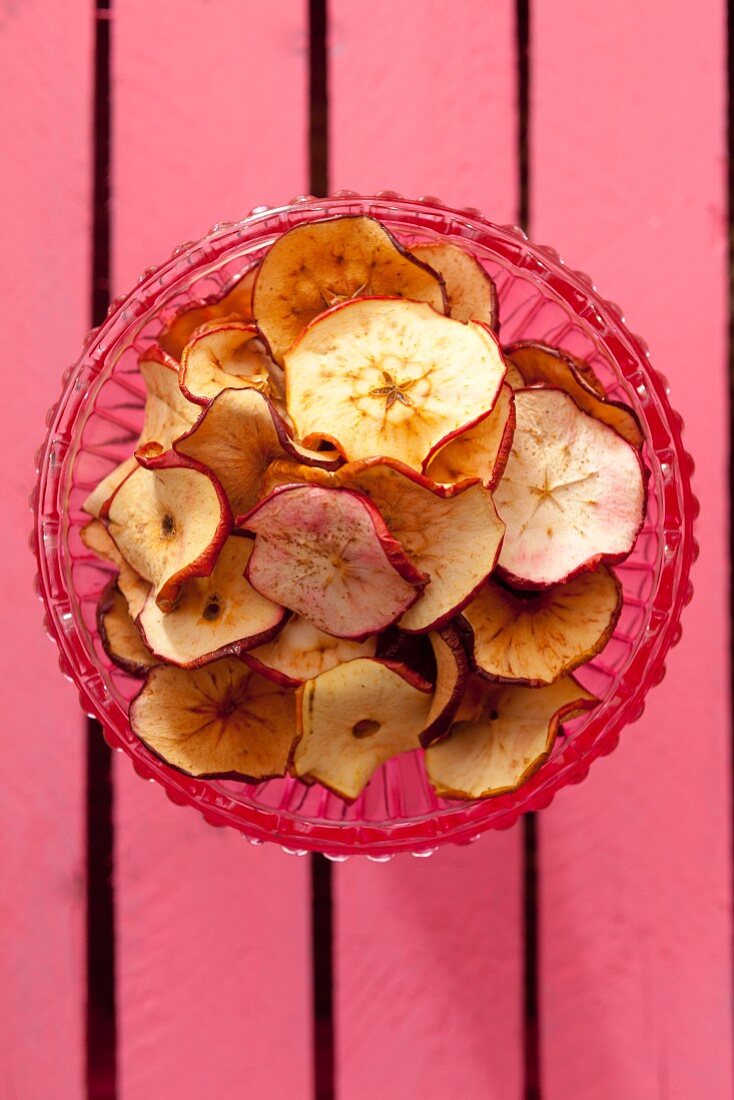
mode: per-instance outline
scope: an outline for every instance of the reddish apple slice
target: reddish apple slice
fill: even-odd
[[[97,608],[97,624],[100,637],[104,650],[113,662],[133,676],[144,676],[148,668],[158,663],[145,644],[131,616],[126,599],[113,579],[101,593]]]
[[[395,621],[417,598],[427,579],[406,555],[401,545],[391,534],[375,505],[357,493],[311,485],[278,488],[246,515],[237,519],[237,525],[256,533],[255,548],[246,571],[251,584],[267,598],[294,611],[325,632],[338,637],[363,640]]]
[[[115,492],[108,510],[108,529],[122,555],[136,572],[153,586],[153,597],[163,611],[170,611],[184,582],[196,577],[208,576],[214,567],[219,552],[231,528],[232,518],[228,503],[220,485],[209,471],[170,450],[151,458],[138,451],[141,466],[130,475]]]
[[[582,412],[569,395],[556,389],[535,388],[515,392],[517,424],[512,451],[505,473],[495,491],[496,506],[507,528],[498,563],[506,578],[517,587],[544,587],[566,580],[583,571],[593,569],[601,560],[620,561],[631,552],[645,515],[645,482],[638,452],[608,426]]]
[[[199,405],[206,405],[221,392],[229,388],[253,388],[265,393],[269,388],[268,359],[255,326],[237,321],[223,321],[196,331],[183,350],[179,374],[179,382],[182,393],[191,401]]]
[[[411,254],[428,265],[442,277],[444,281],[449,316],[462,321],[476,320],[484,323],[494,330],[498,329],[498,300],[494,282],[477,260],[461,247],[447,242],[437,242],[410,246]]]
[[[507,383],[503,383],[494,407],[488,416],[456,436],[445,446],[439,449],[426,465],[425,472],[430,479],[443,484],[455,484],[467,479],[479,479],[487,488],[492,489],[502,476],[510,453],[515,427],[514,395],[512,389]]]
[[[151,593],[139,617],[139,623],[143,637],[149,648],[160,660],[186,668],[193,668],[225,656],[234,656],[270,640],[282,625],[286,612],[262,596],[251,587],[243,574],[255,545],[248,539],[230,535],[220,552],[216,564],[208,577],[190,580],[182,586],[176,605],[167,613],[161,612]]]
[[[242,654],[242,659],[259,673],[286,686],[297,686],[346,661],[361,657],[371,657],[375,655],[377,640],[375,635],[361,642],[335,637],[325,633],[297,614],[289,619],[273,641]]]
[[[295,734],[295,694],[259,676],[237,658],[227,658],[192,670],[160,665],[150,671],[142,689],[130,706],[130,722],[133,732],[157,755],[170,765],[192,776],[236,778],[257,781],[284,775]]]
[[[278,239],[264,258],[254,289],[253,310],[258,325],[276,362],[282,363],[285,354],[302,331],[316,316],[333,306],[359,297],[384,296],[407,298],[428,303],[441,313],[446,312],[442,280],[430,268],[407,253],[380,222],[365,216],[349,216],[326,219],[294,227]]]
[[[597,705],[598,701],[571,677],[566,677],[551,685],[539,688],[512,686],[487,690],[481,717],[475,721],[456,723],[447,738],[428,747],[425,758],[428,777],[437,794],[446,798],[465,799],[485,798],[516,790],[538,770],[550,754],[559,726],[563,720]]]
[[[439,631],[431,633],[429,637],[436,661],[436,676],[434,694],[430,709],[426,719],[426,725],[420,735],[421,745],[426,746],[440,738],[449,730],[462,699],[468,675],[468,665],[467,656],[457,631],[452,626],[446,626]]]
[[[172,357],[179,360],[186,345],[195,331],[203,325],[222,320],[238,319],[244,321],[252,321],[252,293],[258,265],[236,280],[222,296],[214,296],[194,302],[178,313],[172,322],[159,336],[159,345]]]
[[[455,435],[485,417],[493,408],[506,368],[496,340],[485,326],[473,322],[463,323],[443,316],[426,304],[404,300],[374,298],[348,302],[315,319],[286,355],[287,404],[297,436],[309,445],[312,434],[333,440],[349,461],[384,454],[420,471],[426,459]]]
[[[100,558],[114,565],[119,571],[116,583],[127,602],[130,615],[133,620],[139,615],[150,591],[150,585],[137,574],[128,563],[118,549],[114,541],[101,521],[93,520],[80,531],[81,538],[85,546]]]
[[[293,772],[307,781],[317,781],[347,801],[355,799],[364,788],[377,768],[391,757],[420,747],[420,734],[426,725],[432,702],[431,686],[401,666],[376,659],[360,658],[340,665],[306,682],[298,690],[298,739],[292,761]]]
[[[569,582],[536,592],[515,592],[490,578],[487,584],[463,611],[463,618],[469,628],[471,651],[476,672],[491,680],[516,681],[535,686],[551,683],[592,658],[605,646],[615,627],[622,605],[621,586],[612,572],[602,565],[598,571],[580,574]]]
[[[644,442],[644,434],[633,410],[625,404],[604,399],[604,391],[588,364],[574,358],[565,352],[536,343],[529,342],[512,345],[505,352],[520,372],[526,386],[540,384],[558,388],[569,394],[582,411],[614,429],[620,436],[633,446],[641,447]]]
[[[374,458],[345,465],[334,475],[345,484],[370,497],[381,513],[390,531],[417,567],[432,579],[422,596],[399,620],[402,630],[421,632],[435,629],[456,615],[496,566],[505,528],[497,513],[491,495],[477,482],[444,489],[407,467],[388,459]]]

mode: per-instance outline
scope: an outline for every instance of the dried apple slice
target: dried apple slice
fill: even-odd
[[[497,513],[491,495],[477,482],[446,488],[437,485],[394,460],[375,458],[345,465],[334,475],[344,483],[370,497],[379,509],[388,528],[417,567],[432,579],[422,596],[400,619],[401,630],[421,632],[436,629],[451,618],[465,605],[495,567],[503,538],[504,526]]]
[[[297,686],[346,661],[361,657],[373,657],[376,651],[377,639],[374,635],[361,642],[335,637],[322,631],[300,616],[294,615],[289,619],[273,641],[242,654],[242,659],[256,671],[286,686]]]
[[[426,263],[444,279],[448,316],[463,321],[475,320],[483,322],[496,331],[498,327],[498,299],[494,282],[477,260],[461,247],[447,242],[440,241],[434,243],[414,245],[410,247],[411,254]]]
[[[434,693],[431,707],[426,718],[426,725],[420,735],[421,745],[427,746],[444,735],[449,729],[462,699],[468,675],[468,663],[466,653],[458,633],[452,626],[445,626],[440,631],[432,632],[429,637],[436,661],[436,676]]]
[[[514,395],[511,387],[503,382],[494,407],[489,415],[455,437],[445,446],[439,449],[425,466],[425,474],[434,481],[444,484],[455,484],[467,479],[480,479],[487,488],[492,489],[502,476],[510,453],[515,427]]]
[[[245,321],[252,321],[252,293],[259,264],[232,283],[221,297],[215,296],[194,302],[180,312],[159,337],[159,344],[170,356],[179,360],[186,345],[195,331],[205,324],[222,320],[238,319]]]
[[[403,300],[376,298],[346,302],[315,319],[285,356],[287,403],[297,437],[309,445],[314,434],[332,440],[349,461],[377,455],[391,456],[419,471],[428,457],[458,433],[485,417],[492,410],[506,370],[500,349],[490,331],[480,323],[456,321],[439,314],[427,304]]]
[[[359,658],[337,666],[306,682],[298,690],[298,739],[292,761],[293,773],[307,781],[318,781],[349,802],[357,797],[378,767],[391,757],[420,747],[420,734],[426,725],[432,702],[431,686],[399,665],[372,658]]]
[[[130,615],[133,620],[139,615],[150,591],[150,586],[129,564],[120,552],[112,538],[102,522],[96,519],[91,521],[80,531],[81,539],[85,546],[100,558],[114,565],[119,571],[116,583],[127,602]]]
[[[551,685],[539,688],[516,686],[488,689],[483,706],[483,712],[478,720],[455,723],[448,737],[428,747],[425,758],[428,777],[436,793],[446,798],[465,799],[485,798],[516,790],[538,770],[550,753],[562,720],[598,705],[598,701],[571,677],[566,677]]]
[[[568,582],[536,592],[515,592],[490,578],[487,584],[463,611],[463,618],[469,629],[471,652],[476,673],[491,680],[515,681],[535,686],[551,683],[593,657],[605,646],[615,627],[622,605],[621,586],[612,572],[602,565],[598,571],[580,574]]]
[[[253,388],[264,392],[269,389],[268,358],[259,337],[259,332],[254,325],[236,321],[223,321],[196,331],[183,350],[179,374],[179,382],[182,393],[191,401],[199,405],[206,405],[223,390],[230,388]]]
[[[255,533],[255,548],[246,571],[251,584],[267,598],[294,611],[325,632],[338,637],[363,640],[395,621],[417,598],[427,579],[406,555],[400,543],[393,537],[376,507],[371,502],[353,491],[295,485],[278,488],[246,515],[237,519],[237,525]]]
[[[264,472],[261,485],[260,495],[262,499],[279,486],[297,484],[316,484],[325,487],[340,487],[341,483],[334,473],[314,466],[308,466],[292,458],[287,457],[274,460]]]
[[[568,580],[578,573],[595,567],[601,560],[620,561],[630,553],[645,516],[645,482],[639,453],[612,429],[581,411],[569,395],[557,389],[531,388],[515,393],[517,423],[512,450],[504,475],[495,491],[495,504],[507,527],[498,565],[510,583],[519,587],[542,587]]]
[[[160,665],[151,670],[141,691],[131,703],[130,722],[133,732],[155,753],[167,763],[190,775],[202,777],[223,777],[258,781],[284,775],[295,734],[295,698],[293,693],[258,675],[237,658],[227,658],[192,670]]]
[[[403,249],[385,227],[375,220],[364,216],[346,216],[312,222],[292,228],[275,242],[264,259],[255,284],[253,303],[254,316],[275,361],[282,363],[285,354],[302,331],[315,317],[336,304],[366,296],[386,296],[407,298],[428,303],[441,313],[446,312],[442,281],[438,275]]]
[[[138,620],[143,637],[149,648],[160,660],[186,668],[193,668],[225,656],[234,656],[269,641],[282,625],[287,612],[254,590],[243,575],[254,546],[252,540],[230,535],[219,553],[216,564],[209,576],[191,580],[183,585],[175,605],[168,613],[162,613],[151,593]]]
[[[152,585],[154,597],[162,611],[171,610],[183,582],[196,577],[208,576],[214,567],[219,552],[231,528],[232,516],[223,490],[210,472],[192,461],[169,450],[153,457],[137,451],[142,465],[129,476],[115,492],[108,509],[108,530],[123,556],[137,573]]]
[[[624,439],[633,446],[640,447],[644,442],[644,434],[633,410],[625,404],[604,399],[604,391],[588,364],[574,358],[569,353],[532,342],[513,344],[504,351],[521,374],[525,386],[540,384],[555,387],[569,394],[581,410],[614,429]]]
[[[158,663],[144,642],[130,613],[126,599],[113,579],[104,589],[98,602],[96,615],[98,630],[103,647],[109,658],[120,667],[133,676],[144,676],[148,668]]]

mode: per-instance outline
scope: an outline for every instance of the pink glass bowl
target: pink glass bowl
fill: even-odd
[[[196,807],[211,824],[236,827],[254,843],[277,841],[289,852],[321,851],[337,860],[359,852],[381,860],[403,850],[425,856],[447,842],[469,843],[485,830],[512,826],[525,811],[545,808],[560,787],[583,780],[593,760],[614,750],[622,728],[642,715],[646,692],[663,678],[666,652],[680,638],[680,613],[693,594],[688,574],[697,551],[692,531],[697,505],[690,486],[692,463],[681,442],[682,418],[669,406],[667,382],[651,368],[644,343],[626,329],[620,309],[600,298],[587,276],[568,269],[553,250],[531,245],[520,229],[493,225],[474,210],[450,210],[433,199],[407,201],[390,192],[366,199],[344,191],[326,200],[300,198],[282,208],[257,207],[244,221],[217,225],[199,242],[181,245],[167,262],[142,274],[134,291],[112,303],[106,323],[88,335],[82,357],[64,376],[62,397],[48,415],[49,432],[37,458],[33,543],[38,561],[38,591],[46,607],[46,628],[59,647],[61,669],[78,687],[82,708],[101,722],[110,747],[127,753],[140,776],[159,782],[174,803]],[[602,700],[598,709],[568,723],[543,768],[516,793],[464,804],[437,798],[428,785],[418,752],[396,758],[384,766],[355,803],[350,806],[318,786],[308,788],[292,777],[258,784],[190,779],[161,762],[130,731],[126,708],[141,683],[108,661],[96,633],[95,608],[110,571],[84,548],[79,533],[87,518],[81,509],[82,501],[103,475],[130,453],[142,424],[144,393],[137,365],[140,353],[155,341],[162,326],[189,300],[219,293],[232,278],[257,262],[275,238],[291,226],[330,215],[357,213],[375,215],[404,242],[455,240],[471,251],[495,279],[499,296],[502,343],[532,338],[562,347],[591,364],[612,397],[633,405],[645,430],[644,458],[650,472],[648,514],[632,555],[615,569],[625,591],[623,610],[613,637],[601,654],[577,673],[580,680]]]

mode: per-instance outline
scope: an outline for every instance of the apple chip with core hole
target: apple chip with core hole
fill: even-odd
[[[256,671],[286,686],[297,686],[346,661],[361,657],[375,656],[377,640],[375,635],[362,642],[336,637],[325,633],[298,615],[293,615],[273,641],[242,654],[242,659]]]
[[[425,758],[428,777],[437,794],[445,798],[478,799],[514,791],[529,779],[545,761],[550,753],[559,727],[563,720],[597,705],[598,701],[571,677],[566,677],[549,686],[534,688],[519,686],[488,688],[479,718],[454,724],[448,737],[428,747]]]
[[[375,505],[355,492],[310,485],[279,487],[248,514],[237,519],[237,525],[255,533],[255,547],[246,569],[251,585],[269,599],[300,614],[319,629],[338,637],[363,640],[395,621],[416,600],[427,578],[409,559],[399,542],[392,536]]]
[[[136,572],[153,586],[153,598],[163,611],[172,609],[181,585],[189,579],[210,575],[231,526],[231,513],[224,493],[213,475],[190,461],[169,451],[146,461],[149,467],[141,466],[129,475],[113,496],[108,512],[108,529],[122,555]]]
[[[231,388],[253,388],[265,392],[269,387],[269,374],[266,355],[255,326],[231,320],[197,331],[183,350],[179,375],[180,389],[190,401],[205,406],[223,390]]]
[[[496,331],[498,324],[498,303],[496,289],[493,281],[478,261],[461,247],[446,242],[412,245],[410,251],[412,255],[426,263],[444,279],[448,315],[462,321],[474,320],[483,322]]]
[[[445,317],[426,304],[403,300],[375,298],[348,302],[329,311],[311,323],[285,357],[287,404],[297,437],[309,445],[314,434],[332,440],[350,461],[376,455],[391,456],[418,470],[433,452],[492,411],[506,368],[498,344],[486,326],[472,322],[465,323]]]
[[[493,488],[502,476],[510,453],[515,427],[515,413],[513,390],[505,382],[501,388],[494,407],[488,416],[456,436],[450,442],[435,453],[426,466],[425,473],[430,479],[443,484],[454,484],[466,479],[480,479],[487,488]]]
[[[270,640],[283,622],[285,611],[255,591],[243,575],[254,546],[251,540],[231,535],[222,548],[210,576],[187,581],[182,587],[175,605],[168,613],[161,612],[151,593],[139,617],[139,624],[144,638],[151,651],[161,660],[186,668],[195,667],[228,655],[235,655]]]
[[[116,584],[126,600],[131,618],[136,619],[142,609],[150,590],[150,585],[137,574],[123,557],[109,533],[101,521],[93,520],[80,531],[81,539],[85,546],[100,558],[114,565],[119,571]]]
[[[604,399],[604,391],[588,364],[574,358],[565,352],[535,343],[529,342],[512,345],[505,352],[522,376],[524,386],[540,384],[557,388],[569,394],[581,410],[614,429],[620,436],[633,446],[640,447],[644,442],[644,435],[637,417],[631,408],[621,403]]]
[[[264,259],[255,284],[253,303],[254,316],[274,358],[279,362],[305,327],[317,316],[334,305],[360,297],[389,296],[426,302],[440,312],[446,311],[442,280],[429,268],[406,252],[379,222],[364,216],[347,216],[313,222],[292,228],[276,241]]]
[[[518,681],[535,686],[551,683],[596,655],[608,641],[615,627],[622,605],[621,586],[614,575],[603,565],[598,571],[580,574],[568,582],[536,592],[515,592],[491,579],[462,613],[469,630],[470,650],[477,673],[493,680]]]
[[[612,429],[582,412],[568,394],[555,389],[535,388],[515,392],[517,424],[512,451],[504,474],[495,491],[496,506],[507,527],[498,566],[510,582],[520,587],[543,587],[567,580],[578,573],[595,567],[600,560],[620,561],[631,552],[645,515],[645,482],[639,453]]]
[[[137,676],[144,676],[148,668],[157,664],[157,660],[146,646],[131,616],[126,599],[113,580],[103,589],[97,608],[97,626],[104,650],[112,661],[132,675]]]
[[[504,525],[497,514],[491,495],[477,482],[451,489],[444,489],[406,467],[391,460],[376,458],[345,465],[335,476],[373,500],[393,536],[397,539],[417,568],[431,579],[420,599],[400,619],[400,628],[409,631],[427,631],[443,624],[460,610],[495,567],[504,533]]]
[[[130,706],[130,722],[133,732],[164,761],[189,775],[203,777],[227,777],[258,781],[284,775],[295,734],[295,694],[259,676],[237,658],[227,658],[192,670],[160,665],[150,671],[142,689]]]
[[[132,450],[154,439],[165,448],[169,447],[176,437],[190,428],[200,413],[198,406],[188,401],[181,391],[178,382],[178,365],[158,347],[151,347],[140,360],[140,372],[146,387],[146,394],[143,429]],[[137,466],[134,456],[130,455],[98,484],[85,501],[83,507],[86,512],[96,517],[104,516],[106,506],[115,490]]]
[[[445,734],[450,727],[462,699],[468,675],[468,665],[467,656],[458,633],[453,627],[448,626],[429,635],[436,662],[436,676],[434,694],[430,709],[426,719],[426,725],[420,736],[421,744],[427,746]]]
[[[400,666],[376,659],[362,658],[344,663],[306,682],[298,690],[298,739],[291,766],[296,775],[307,780],[316,780],[346,800],[351,801],[359,795],[377,768],[391,757],[420,747],[420,734],[426,725],[432,702],[430,685]]]
[[[194,332],[203,325],[222,320],[238,319],[244,321],[252,321],[252,292],[258,267],[256,266],[239,279],[221,296],[199,301],[182,310],[159,337],[159,344],[169,355],[178,360]]]

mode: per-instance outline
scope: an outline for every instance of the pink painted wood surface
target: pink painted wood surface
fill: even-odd
[[[271,846],[254,849],[233,831],[212,829],[197,815],[169,804],[160,790],[144,784],[121,758],[116,769],[116,897],[118,928],[119,1091],[123,1100],[151,1100],[173,1096],[185,1100],[232,1093],[303,1100],[311,1095],[311,1059],[308,865]],[[215,221],[240,217],[257,203],[283,201],[306,189],[307,90],[305,4],[286,2],[173,3],[119,0],[114,31],[114,229],[115,289],[126,289],[143,267],[164,257],[178,242],[201,235]]]
[[[0,447],[5,475],[0,484],[0,507],[3,516],[2,593],[6,645],[2,646],[3,720],[3,789],[0,801],[0,929],[0,1096],[20,1100],[52,1095],[62,1100],[79,1100],[84,1093],[85,899],[84,840],[85,724],[74,689],[59,674],[56,651],[42,634],[40,606],[32,591],[34,565],[26,544],[32,523],[27,502],[34,479],[33,456],[45,433],[44,415],[60,391],[62,371],[77,357],[83,335],[89,327],[90,127],[92,58],[90,13],[86,6],[67,8],[45,2],[33,6],[5,4],[0,11],[0,66],[6,91],[0,101],[0,145],[3,149],[0,288],[5,316],[3,430]]]
[[[651,696],[643,720],[625,732],[614,756],[596,765],[581,788],[565,791],[541,818],[542,1022],[547,1100],[605,1100],[731,1096],[730,750],[728,680],[726,420],[725,5],[675,5],[675,15],[652,0],[590,9],[578,0],[535,0],[532,32],[531,228],[534,237],[557,246],[570,264],[591,272],[602,292],[623,304],[632,328],[647,337],[653,363],[671,382],[671,398],[687,421],[686,443],[698,463],[694,486],[703,506],[697,529],[702,551],[694,572],[696,597],[684,617],[683,641],[669,658],[667,679]]]
[[[337,1082],[339,1100],[371,1100],[375,1097],[418,1097],[429,1100],[455,1096],[512,1099],[521,1095],[522,944],[521,939],[521,833],[517,830],[485,838],[471,848],[443,850],[425,862],[404,855],[388,866],[373,866],[359,858],[335,869]],[[363,191],[391,188],[409,195],[436,194],[449,203],[479,205],[501,222],[516,218],[517,190],[514,30],[512,3],[422,4],[419,15],[414,5],[372,2],[368,10],[355,0],[339,0],[331,5],[330,96],[332,186]]]

